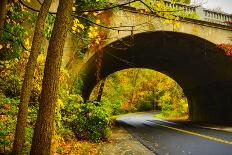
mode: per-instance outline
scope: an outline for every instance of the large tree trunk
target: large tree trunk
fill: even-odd
[[[43,41],[44,37],[44,28],[46,19],[52,0],[44,0],[40,10],[36,24],[33,40],[31,50],[30,56],[28,61],[24,78],[24,80],[21,92],[21,96],[20,100],[21,102],[19,106],[19,110],[17,120],[16,130],[15,134],[15,138],[13,148],[13,154],[18,155],[16,154],[21,154],[25,138],[25,131],[27,119],[28,111],[28,103],[30,99],[31,91],[33,87],[33,76],[35,68],[37,61],[37,59],[41,49],[41,45]]]
[[[2,34],[4,26],[6,16],[7,10],[7,4],[8,0],[0,0],[0,39],[2,36]]]
[[[58,92],[59,77],[62,58],[64,45],[67,34],[67,30],[70,22],[72,12],[73,0],[60,0],[56,18],[51,38],[48,49],[48,52],[46,60],[43,80],[41,96],[40,105],[35,128],[32,142],[32,146],[30,154],[33,155],[49,155],[51,146],[52,135],[54,127],[55,114]]]

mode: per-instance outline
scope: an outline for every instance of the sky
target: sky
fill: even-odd
[[[192,3],[203,3],[203,7],[206,8],[213,9],[218,7],[222,8],[223,11],[227,13],[232,14],[232,0],[192,0]]]

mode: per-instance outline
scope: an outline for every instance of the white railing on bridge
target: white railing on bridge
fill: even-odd
[[[225,22],[232,21],[232,15],[227,14],[225,13],[217,12],[205,9],[202,11],[204,11],[204,15],[202,16],[204,16],[204,20],[210,22],[211,22],[222,24],[220,23],[225,24],[227,23]]]
[[[228,13],[214,11],[204,8],[200,6],[193,6],[180,3],[177,3],[173,4],[169,1],[164,1],[165,5],[169,7],[178,9],[180,10],[184,10],[188,12],[195,12],[198,16],[199,14],[200,20],[209,22],[214,23],[225,25],[229,24],[226,22],[231,21],[232,21],[232,14],[226,14]]]
[[[164,4],[169,7],[172,8],[179,9],[180,10],[184,10],[188,12],[196,12],[196,7],[190,6],[191,5],[186,5],[181,3],[177,3],[173,4],[169,1],[164,1]]]

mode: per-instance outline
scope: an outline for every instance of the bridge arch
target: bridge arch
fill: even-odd
[[[223,51],[215,46],[217,45],[199,37],[183,33],[167,31],[156,31],[154,32],[146,32],[123,38],[108,45],[104,48],[104,53],[101,71],[101,78],[107,77],[108,75],[120,70],[130,68],[146,68],[156,70],[169,76],[179,83],[187,97],[189,105],[190,119],[198,121],[232,121],[232,97],[231,93],[232,87],[232,61],[231,57],[227,57]],[[84,85],[83,92],[83,96],[86,100],[96,84],[96,65],[95,61],[97,56],[95,53],[88,61],[82,71]]]

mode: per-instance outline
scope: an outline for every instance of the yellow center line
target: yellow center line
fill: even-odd
[[[160,126],[167,128],[178,131],[186,133],[197,136],[212,140],[220,142],[227,144],[231,144],[232,146],[232,141],[229,141],[218,138],[213,137],[201,134],[194,132],[189,131],[181,129],[168,126],[157,123],[154,124]]]

